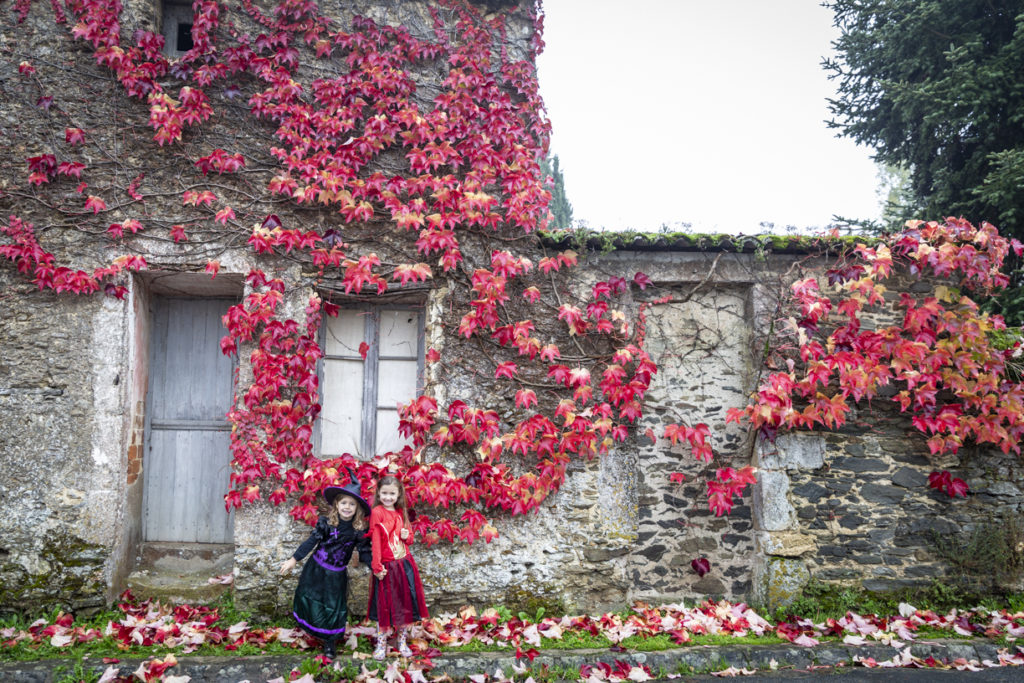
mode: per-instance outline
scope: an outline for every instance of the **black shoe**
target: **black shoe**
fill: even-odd
[[[324,656],[332,660],[336,658],[336,650],[335,645],[332,641],[332,643],[324,643]]]

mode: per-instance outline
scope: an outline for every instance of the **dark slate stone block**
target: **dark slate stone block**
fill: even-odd
[[[922,516],[913,520],[910,525],[910,531],[915,534],[930,533],[946,536],[961,533],[960,527],[949,520],[938,517],[930,516]]]
[[[840,569],[826,569],[815,572],[815,576],[823,580],[840,580],[857,578],[861,576],[861,571],[850,568],[844,568]]]
[[[833,479],[825,482],[825,486],[831,491],[839,493],[846,493],[850,491],[852,487],[852,481],[847,479]]]
[[[863,498],[868,501],[883,504],[896,504],[903,500],[906,494],[904,490],[891,485],[875,484],[867,484],[862,487],[860,492]]]
[[[933,566],[927,565],[915,565],[908,567],[905,571],[906,575],[908,576],[920,578],[937,578],[942,576],[942,572]]]
[[[872,554],[858,554],[860,553],[851,555],[853,560],[859,564],[880,564],[884,561],[880,555]]]
[[[891,529],[873,529],[868,532],[868,536],[875,544],[883,544],[890,543],[895,536],[895,530]]]
[[[637,551],[638,554],[643,556],[653,562],[659,561],[665,553],[666,547],[660,544],[657,544]]]
[[[732,510],[730,514],[730,519],[737,519],[748,520],[752,519],[751,507],[748,505],[737,505]]]
[[[839,522],[842,527],[848,529],[857,529],[868,520],[855,514],[847,514],[840,518]]]
[[[832,468],[860,473],[869,472],[884,472],[888,470],[888,464],[884,461],[879,459],[864,457],[843,457],[834,459],[832,463]]]
[[[927,476],[919,470],[908,467],[903,467],[893,474],[891,478],[893,484],[899,486],[910,489],[924,487],[927,482]]]
[[[722,537],[723,544],[733,546],[741,543],[748,540],[748,536],[737,534],[724,534]]]
[[[817,502],[823,497],[829,495],[829,491],[825,488],[816,484],[810,483],[806,483],[795,487],[792,490],[793,495],[804,498],[813,503]]]
[[[808,505],[800,508],[797,513],[798,518],[803,519],[814,519],[816,516],[816,509],[812,506]]]

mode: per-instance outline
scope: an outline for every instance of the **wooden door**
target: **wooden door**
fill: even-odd
[[[230,470],[230,428],[225,417],[233,399],[233,361],[220,352],[219,341],[226,332],[220,319],[234,301],[226,299],[182,299],[153,297],[149,394],[147,404],[147,448],[145,461],[144,534],[145,541],[170,541],[208,543],[231,543],[233,538],[233,515],[225,510],[223,496],[228,490]]]

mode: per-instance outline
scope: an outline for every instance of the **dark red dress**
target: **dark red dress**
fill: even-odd
[[[372,569],[373,573],[368,611],[368,618],[378,622],[380,628],[401,627],[428,618],[422,584],[416,564],[401,536],[404,520],[401,511],[390,511],[378,505],[372,510],[369,523],[372,542]],[[375,576],[384,569],[388,571],[382,580]]]

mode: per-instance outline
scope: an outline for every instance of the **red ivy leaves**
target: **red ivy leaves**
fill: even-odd
[[[930,488],[945,492],[951,497],[962,497],[966,498],[968,490],[968,485],[961,479],[955,478],[946,470],[940,471],[934,471],[930,473],[928,479]]]
[[[680,440],[690,443],[693,456],[703,462],[707,463],[711,461],[713,456],[711,446],[708,440],[711,432],[707,424],[700,423],[693,427],[673,423],[665,426],[664,437],[669,439],[674,446]]]
[[[193,49],[172,64],[162,55],[162,37],[139,30],[128,41],[120,34],[119,5],[92,0],[71,0],[72,36],[92,46],[97,63],[111,71],[129,95],[145,102],[157,146],[176,144],[188,126],[200,126],[215,113],[209,89],[242,72],[259,84],[247,102],[253,115],[273,123],[278,145],[266,151],[280,164],[266,187],[273,194],[333,208],[344,223],[391,220],[399,231],[413,230],[417,252],[445,272],[461,267],[461,234],[512,225],[527,233],[547,226],[549,193],[543,186],[538,160],[545,155],[549,132],[531,61],[511,61],[500,42],[504,29],[500,19],[484,21],[472,4],[442,0],[432,40],[415,37],[404,29],[356,18],[350,32],[335,31],[314,2],[282,0],[268,16],[248,1],[243,9],[267,29],[253,40],[217,31],[228,8],[212,0],[198,0],[193,7]],[[495,361],[497,379],[513,382],[518,415],[508,424],[493,410],[455,403],[440,412],[427,396],[402,407],[401,430],[416,446],[387,457],[402,470],[412,500],[440,508],[464,506],[522,514],[534,510],[562,484],[571,457],[591,458],[627,437],[627,425],[637,419],[656,366],[642,347],[643,326],[632,332],[624,314],[611,301],[634,284],[641,289],[651,285],[645,275],[609,279],[590,303],[567,304],[561,315],[578,341],[598,344],[612,355],[552,365],[560,407],[553,413],[538,410],[539,394],[522,386],[528,360],[552,364],[562,356],[557,345],[540,340],[531,320],[506,320],[510,282],[516,286],[534,271],[530,260],[496,249],[487,264],[471,270],[472,301],[458,332],[498,344],[508,357]],[[254,375],[231,414],[234,471],[226,503],[237,506],[268,495],[274,504],[298,493],[294,517],[310,521],[315,493],[331,480],[336,464],[312,459],[311,427],[318,414],[316,331],[324,305],[311,300],[304,322],[277,319],[284,283],[253,270],[248,279],[253,292],[224,317],[228,332],[221,344],[223,352],[236,355],[245,343],[257,345],[249,359]],[[390,281],[405,287],[434,277],[431,263],[384,264],[376,253],[350,254],[338,228],[319,232],[285,227],[270,215],[246,236],[256,254],[299,251],[322,272],[339,272],[345,293],[386,292]],[[489,540],[496,533],[483,514],[452,518],[419,516],[416,530],[428,540]],[[71,276],[29,253],[39,245],[23,235],[25,244],[4,247],[28,272],[37,265],[39,279],[82,292],[99,284],[96,278]],[[477,450],[479,464],[463,476],[422,460],[426,444]],[[237,229],[234,211],[207,188],[185,189],[182,204],[203,210],[227,231]],[[447,75],[429,111],[422,111],[411,72],[427,60],[445,64]],[[42,186],[61,174],[79,178],[85,165],[44,155],[29,162],[33,181]],[[344,62],[336,77],[302,82],[300,39],[313,46],[319,58]],[[246,165],[243,155],[216,148],[194,162],[199,175],[236,173]],[[548,276],[577,264],[577,254],[566,251],[540,260],[538,271]],[[381,155],[407,159],[408,167],[386,175],[371,170]],[[530,457],[535,465],[515,475],[502,456]],[[522,295],[527,302],[540,303],[541,287],[523,282]],[[118,238],[142,226],[126,220],[108,228]],[[97,213],[108,208],[99,196],[89,195],[84,209]],[[64,138],[72,146],[86,141],[82,130],[67,128]],[[184,225],[173,225],[169,234],[175,242],[187,242]],[[141,201],[139,176],[127,188],[132,200]],[[220,263],[210,260],[205,271],[216,278]],[[170,78],[185,83],[173,91]]]
[[[219,174],[236,172],[243,168],[245,164],[244,157],[240,154],[228,154],[225,150],[217,148],[211,154],[200,158],[195,162],[195,166],[206,176],[211,170],[215,171]]]
[[[67,143],[71,145],[83,144],[85,140],[84,130],[74,127],[69,127],[65,129],[65,138]]]
[[[84,206],[87,211],[91,211],[96,214],[107,209],[107,205],[103,199],[93,195],[89,195],[86,200]]]
[[[1024,431],[1024,387],[1006,371],[1010,352],[998,346],[995,333],[1006,328],[1001,316],[985,314],[965,292],[973,290],[985,293],[1006,286],[1008,278],[1001,270],[1007,254],[1024,250],[1019,242],[1002,238],[991,224],[976,227],[964,220],[948,218],[944,223],[909,221],[905,230],[871,247],[861,244],[827,274],[833,293],[823,294],[818,281],[808,278],[792,284],[792,300],[799,312],[792,330],[798,352],[787,360],[787,370],[772,372],[759,388],[754,401],[743,409],[729,409],[728,421],[749,421],[765,438],[773,439],[779,430],[842,426],[853,403],[875,398],[886,385],[903,412],[910,412],[913,426],[928,436],[927,443],[932,454],[955,453],[968,440],[1019,453]],[[891,305],[884,297],[884,280],[899,271],[936,278],[931,292],[921,297],[904,291]],[[966,494],[966,485],[943,472],[931,477],[931,486],[955,496]],[[889,326],[862,324],[861,315],[887,308],[901,320]]]
[[[90,294],[99,291],[103,283],[114,279],[125,271],[138,271],[146,268],[146,260],[140,256],[120,256],[113,260],[109,266],[95,268],[92,273],[56,265],[55,256],[42,248],[36,237],[33,225],[11,215],[6,225],[0,222],[0,233],[12,241],[8,244],[0,244],[0,255],[14,262],[20,272],[31,275],[39,290],[50,289],[58,293]],[[104,287],[105,294],[123,299],[125,290],[123,286]]]

